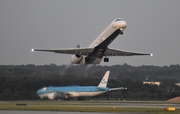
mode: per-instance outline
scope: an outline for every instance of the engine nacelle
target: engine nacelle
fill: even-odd
[[[57,92],[53,93],[45,94],[47,95],[42,98],[48,98],[50,100],[59,99],[57,98],[64,99],[68,99],[70,96],[68,94],[61,92],[55,93]]]
[[[47,95],[48,99],[52,100],[55,99],[55,93],[51,93]]]
[[[73,55],[71,59],[71,63],[74,64],[79,64],[83,58],[83,56],[79,55]]]
[[[68,99],[70,97],[67,93],[59,92],[55,94],[54,97],[56,100],[57,98],[64,99]]]

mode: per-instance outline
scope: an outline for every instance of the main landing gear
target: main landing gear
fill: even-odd
[[[104,58],[104,62],[109,62],[109,58]]]

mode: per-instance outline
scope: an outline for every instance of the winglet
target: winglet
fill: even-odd
[[[110,72],[111,71],[107,71],[99,84],[98,87],[106,87],[107,85],[108,80]]]

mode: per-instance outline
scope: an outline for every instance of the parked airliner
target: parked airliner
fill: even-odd
[[[152,54],[148,54],[135,52],[132,52],[120,50],[108,48],[108,46],[119,34],[123,35],[123,31],[127,28],[127,25],[125,21],[121,18],[116,18],[118,19],[113,20],[107,28],[91,43],[89,47],[85,48],[80,48],[79,44],[76,48],[52,49],[32,49],[32,51],[42,51],[59,53],[68,54],[73,54],[71,59],[71,63],[74,64],[86,65],[87,64],[100,64],[100,63],[104,57],[104,62],[109,62],[109,57],[112,56],[124,56],[143,55],[151,55],[152,57]]]
[[[107,71],[101,81],[98,86],[74,86],[58,87],[45,87],[43,88],[38,90],[37,93],[38,96],[43,99],[43,98],[54,99],[60,98],[61,99],[67,99],[77,97],[89,97],[96,96],[109,91],[119,90],[123,90],[128,88],[120,87],[114,88],[110,88],[106,87],[107,85],[108,80],[110,72],[111,71]]]

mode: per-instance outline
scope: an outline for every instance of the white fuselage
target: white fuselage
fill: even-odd
[[[103,58],[103,54],[107,48],[110,43],[118,36],[116,35],[122,34],[124,29],[127,27],[125,20],[124,22],[121,18],[117,18],[119,19],[115,19],[101,34],[89,45],[89,48],[94,48],[94,51],[88,55],[86,56],[81,56],[81,58],[77,57],[75,56],[77,55],[73,55],[71,61],[71,63],[76,64],[84,65],[89,64],[100,64],[100,62],[101,62]],[[92,58],[90,62],[87,62],[86,57]],[[77,63],[72,61],[77,61],[74,59],[79,59]],[[116,31],[119,30],[118,32]],[[100,45],[102,44],[103,46]],[[99,46],[101,47],[98,47]],[[95,49],[96,48],[98,49]]]
[[[123,31],[126,27],[126,22],[122,20],[123,21],[115,21],[117,22],[113,21],[99,36],[90,44],[90,46],[88,47],[93,48],[97,46],[108,38],[109,38],[109,36],[113,34],[116,30],[121,29]]]

